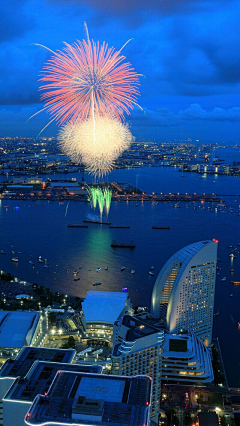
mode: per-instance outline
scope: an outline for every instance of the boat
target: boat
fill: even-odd
[[[236,285],[240,285],[240,281],[231,281],[232,284]]]
[[[115,240],[113,240],[111,244],[111,247],[118,248],[135,248],[136,246],[136,245],[133,240],[128,243],[119,243]]]
[[[81,278],[78,277],[74,278],[74,281],[79,281],[80,279]]]
[[[129,289],[126,287],[121,289],[123,290],[121,291],[125,292]]]
[[[131,274],[134,274],[135,272],[135,270],[131,270]]]
[[[152,226],[152,229],[160,229],[169,230],[170,228],[170,226]]]
[[[39,256],[38,261],[38,263],[44,263],[44,261],[41,256]]]
[[[233,297],[233,294],[230,294],[230,297]]]
[[[17,264],[18,260],[18,257],[13,257],[12,260],[12,262],[16,262]]]
[[[46,264],[42,266],[45,268],[47,268],[50,267]]]
[[[153,270],[156,268],[153,266],[152,266],[148,269]]]
[[[219,310],[218,312],[214,313],[214,317],[215,316],[221,315],[220,314]]]
[[[149,275],[152,276],[154,276],[154,273],[151,271],[149,271]]]
[[[102,284],[101,282],[96,282],[92,284],[94,285],[92,286],[98,286]]]
[[[229,249],[234,247],[232,245],[227,247],[229,248]]]
[[[121,271],[123,271],[127,268],[124,266],[122,268],[121,266]]]
[[[79,270],[76,270],[72,273],[75,275],[79,273]]]
[[[228,255],[232,258],[236,258],[237,257],[233,254]]]
[[[100,272],[101,270],[100,266],[99,268],[96,269],[96,272]]]
[[[220,280],[223,282],[224,282],[228,279],[225,277],[224,277]]]
[[[106,265],[105,270],[108,270],[108,266],[107,267]]]
[[[30,260],[29,263],[29,264],[34,265],[34,262]]]
[[[234,268],[231,268],[230,271],[233,272],[234,272]]]
[[[5,253],[2,249],[0,252],[0,254],[5,255],[6,255],[6,251]]]

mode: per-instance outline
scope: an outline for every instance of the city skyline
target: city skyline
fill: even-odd
[[[83,22],[87,21],[91,37],[100,41],[104,40],[119,49],[129,38],[135,38],[125,48],[123,53],[126,57],[141,74],[142,96],[139,103],[144,108],[144,113],[135,109],[130,121],[132,131],[138,140],[155,140],[160,142],[166,139],[200,139],[200,142],[223,141],[232,142],[238,139],[238,126],[240,118],[240,108],[238,103],[239,83],[239,64],[235,52],[238,42],[238,34],[230,29],[236,27],[239,4],[235,1],[216,0],[185,2],[171,0],[167,5],[151,0],[147,6],[142,2],[132,2],[127,8],[124,2],[121,6],[106,0],[100,5],[95,2],[47,0],[39,4],[33,0],[26,1],[16,10],[14,0],[1,6],[4,25],[1,38],[2,51],[1,88],[1,112],[0,127],[2,136],[36,136],[48,119],[44,113],[26,123],[27,119],[40,108],[38,86],[37,82],[39,71],[49,55],[41,48],[31,43],[42,43],[54,50],[62,48],[62,40],[71,43],[76,39],[80,40],[85,37]],[[55,136],[58,129],[53,125],[43,136]]]

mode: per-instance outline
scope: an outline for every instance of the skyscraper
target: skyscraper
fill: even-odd
[[[153,317],[162,319],[166,324],[169,331],[173,333],[179,333],[187,330],[192,331],[207,345],[212,341],[212,329],[215,287],[217,254],[217,240],[209,240],[192,244],[180,250],[169,259],[163,267],[158,276],[153,289],[151,310]]]

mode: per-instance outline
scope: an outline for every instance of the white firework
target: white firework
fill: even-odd
[[[89,119],[80,124],[68,123],[66,126],[62,127],[59,133],[59,143],[63,151],[75,162],[80,162],[84,164],[91,173],[101,175],[111,170],[114,162],[126,149],[128,149],[133,139],[132,135],[127,124],[123,124],[119,121],[105,116],[96,116]]]

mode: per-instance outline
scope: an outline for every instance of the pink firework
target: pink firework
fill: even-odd
[[[65,44],[65,48],[61,51],[56,52],[52,58],[44,65],[40,81],[47,82],[39,88],[44,91],[41,98],[45,103],[45,108],[60,125],[70,122],[79,123],[96,116],[108,116],[120,120],[124,119],[124,113],[129,114],[131,109],[138,103],[136,101],[139,94],[138,88],[139,84],[139,75],[135,72],[130,63],[124,62],[125,58],[121,53],[121,50],[117,51],[113,48],[109,48],[104,41],[102,45],[89,40],[77,41],[73,44]]]

